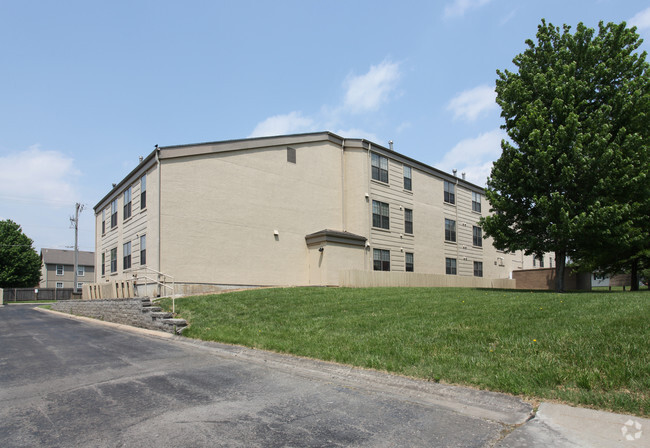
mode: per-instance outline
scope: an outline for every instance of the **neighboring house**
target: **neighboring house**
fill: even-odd
[[[42,262],[40,288],[74,288],[74,250],[41,249],[41,258]],[[78,251],[78,264],[77,281],[79,289],[85,283],[93,283],[96,281],[95,276],[95,253],[86,251]]]
[[[497,252],[478,225],[479,218],[488,214],[489,208],[483,188],[364,139],[345,139],[329,132],[322,132],[157,148],[95,205],[97,281],[126,280],[144,268],[172,275],[177,285],[339,285],[339,271],[358,270],[375,270],[508,279],[514,269],[529,269],[540,262],[522,254]]]

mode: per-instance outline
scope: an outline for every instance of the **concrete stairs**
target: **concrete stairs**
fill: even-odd
[[[173,313],[163,311],[161,307],[154,304],[149,297],[142,298],[142,313],[151,318],[152,322],[165,331],[172,332],[178,334],[182,334],[182,331],[187,328],[187,323],[185,319],[173,318]]]

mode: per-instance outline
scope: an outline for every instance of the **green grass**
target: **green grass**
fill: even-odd
[[[336,288],[291,288],[287,289],[267,289],[176,299],[177,314],[189,321],[191,327],[183,334],[191,338],[224,342],[392,372],[413,377],[510,393],[530,399],[544,399],[644,416],[650,415],[650,295],[647,291],[635,292],[556,293],[446,288],[382,288],[360,289]],[[162,303],[171,309],[171,300]]]

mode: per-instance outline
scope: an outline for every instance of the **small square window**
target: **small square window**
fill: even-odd
[[[296,152],[295,148],[287,147],[287,162],[296,164]]]
[[[63,288],[64,286],[63,282],[56,282],[56,288],[59,289]]]

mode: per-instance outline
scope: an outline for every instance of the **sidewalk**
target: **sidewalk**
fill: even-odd
[[[535,418],[516,429],[496,446],[500,448],[536,446],[552,446],[556,448],[585,447],[601,448],[626,447],[650,447],[650,419],[607,412],[548,403],[542,403],[537,411]]]

